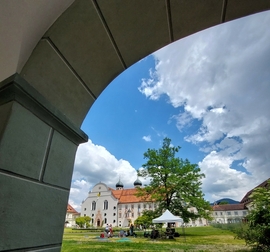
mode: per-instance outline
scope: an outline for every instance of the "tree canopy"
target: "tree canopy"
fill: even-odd
[[[86,227],[87,229],[90,225],[91,217],[87,216],[82,216],[84,217],[77,217],[75,221],[77,222],[75,223],[81,227],[81,228]]]
[[[252,247],[253,247],[255,251],[270,251],[270,185],[269,187],[270,180],[268,180],[268,187],[259,187],[254,190],[250,197],[252,200],[252,207],[247,216],[247,227],[242,227],[237,233],[237,237],[241,239],[245,239],[246,243]]]
[[[184,160],[175,156],[180,149],[180,147],[173,147],[170,138],[164,138],[162,148],[158,149],[149,149],[144,153],[144,157],[147,161],[138,172],[138,176],[150,179],[150,184],[138,189],[138,195],[152,201],[157,202],[158,211],[160,215],[166,208],[174,214],[182,217],[185,222],[188,222],[189,218],[194,219],[201,217],[209,218],[210,214],[210,204],[204,200],[201,188],[202,183],[201,181],[204,176],[197,164],[192,164],[186,159]],[[188,211],[190,207],[196,207],[197,212]]]
[[[152,218],[153,220],[156,216],[156,215],[155,211],[148,210],[144,210],[143,213],[143,215],[137,218],[134,223],[136,225],[140,225],[146,227],[144,228],[148,228],[153,225],[152,222]]]

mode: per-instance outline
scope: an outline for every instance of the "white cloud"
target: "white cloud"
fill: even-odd
[[[256,186],[264,180],[257,179],[252,179],[251,176],[244,172],[235,170],[231,168],[232,162],[234,161],[234,157],[229,155],[224,154],[221,150],[221,152],[211,151],[199,164],[202,171],[206,176],[203,180],[203,190],[206,194],[206,198],[213,200],[217,200],[221,198],[227,197],[232,198],[236,200],[241,200],[248,190]]]
[[[270,33],[268,28],[270,20],[270,12],[265,12],[225,24],[201,32],[177,42],[168,47],[158,51],[154,55],[156,62],[155,69],[150,71],[149,79],[143,79],[139,89],[148,99],[157,100],[163,95],[167,95],[172,106],[181,108],[184,112],[173,116],[180,131],[196,119],[201,123],[200,129],[192,135],[186,136],[185,140],[198,145],[206,152],[206,157],[199,163],[207,176],[204,182],[204,191],[212,197],[230,196],[239,198],[242,192],[270,177],[270,160],[268,152],[270,148],[270,87],[269,83],[270,77]],[[230,167],[235,160],[245,160],[242,164],[247,172],[240,172]]]
[[[137,171],[132,167],[128,161],[122,159],[118,160],[109,152],[103,146],[95,145],[90,139],[87,143],[80,145],[77,151],[74,168],[69,200],[70,204],[78,211],[80,212],[80,204],[87,196],[92,187],[99,182],[104,182],[110,187],[114,188],[120,177],[123,183],[125,188],[132,188],[134,182],[137,178]]]
[[[148,136],[144,136],[141,138],[147,142],[151,142],[151,136],[149,135]]]
[[[192,122],[193,118],[189,112],[186,111],[177,115],[173,115],[170,119],[171,122],[171,119],[175,119],[176,121],[176,125],[179,131],[181,132],[184,128],[189,126]]]

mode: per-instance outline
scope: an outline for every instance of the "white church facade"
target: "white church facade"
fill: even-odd
[[[127,227],[130,223],[134,223],[135,220],[141,215],[143,210],[147,209],[150,210],[156,207],[156,203],[143,201],[141,198],[136,196],[137,191],[136,187],[141,187],[142,185],[141,181],[138,178],[134,183],[134,188],[128,189],[124,189],[124,185],[120,180],[116,185],[115,189],[108,187],[105,183],[100,182],[94,186],[92,190],[88,193],[88,197],[82,202],[81,212],[81,216],[87,216],[91,217],[92,225],[97,227],[101,226],[105,226],[107,224],[111,224],[112,226]]]

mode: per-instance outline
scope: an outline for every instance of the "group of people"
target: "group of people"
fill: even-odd
[[[121,230],[120,229],[119,236],[120,237],[125,237],[132,236],[137,237],[136,233],[134,231],[134,225],[132,224],[131,223],[129,229],[125,230],[127,231]]]
[[[129,229],[125,230],[127,231],[121,230],[120,229],[119,236],[120,237],[125,237],[132,236],[136,237],[137,236],[134,231],[134,225],[132,224],[130,224]],[[105,232],[103,233],[101,233],[100,238],[109,238],[113,237],[113,229],[111,224],[109,225],[107,224],[105,228]]]

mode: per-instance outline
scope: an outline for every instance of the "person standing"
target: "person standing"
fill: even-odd
[[[113,237],[113,230],[112,225],[111,223],[109,227],[110,237]]]
[[[130,235],[133,236],[134,226],[131,222],[130,227]]]
[[[107,233],[108,235],[109,229],[108,223],[105,228],[106,235]]]

